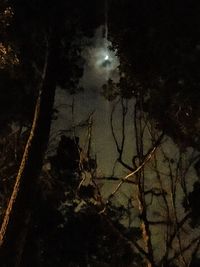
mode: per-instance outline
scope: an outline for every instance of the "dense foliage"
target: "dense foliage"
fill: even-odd
[[[163,129],[179,143],[184,147],[191,146],[199,147],[199,106],[198,102],[199,98],[199,86],[200,78],[198,68],[200,60],[199,45],[200,41],[199,36],[200,27],[198,18],[198,14],[200,7],[199,3],[193,1],[189,2],[173,1],[169,1],[165,3],[162,1],[114,1],[110,2],[109,17],[110,38],[117,49],[121,62],[120,68],[122,75],[120,89],[125,96],[137,95],[137,91],[146,94],[145,106],[145,110],[158,121],[159,127]],[[127,14],[122,16],[120,14]]]

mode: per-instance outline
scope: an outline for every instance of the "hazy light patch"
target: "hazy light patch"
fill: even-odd
[[[80,82],[83,87],[88,88],[99,89],[102,85],[106,83],[108,79],[112,79],[114,82],[118,82],[119,78],[119,72],[118,68],[120,64],[117,56],[116,51],[111,48],[112,46],[111,42],[110,42],[103,37],[102,28],[101,26],[96,32],[94,36],[91,41],[91,45],[87,47],[83,50],[82,55],[86,62],[84,70],[84,74]]]
[[[109,55],[107,53],[104,59],[105,60],[109,60]]]

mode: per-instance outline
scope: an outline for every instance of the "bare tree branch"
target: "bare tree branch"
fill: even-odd
[[[127,180],[131,177],[138,173],[138,172],[142,170],[142,169],[152,157],[152,155],[153,155],[160,144],[163,138],[164,134],[165,133],[162,133],[154,145],[153,148],[151,148],[140,165],[141,166],[139,166],[134,170],[123,178],[122,177],[121,181],[116,187],[111,194],[108,199],[111,199],[118,191],[125,182]]]
[[[199,242],[200,238],[200,235],[198,236],[191,241],[186,247],[182,248],[182,250],[175,253],[174,256],[168,259],[168,264],[172,262],[187,251],[193,246],[195,245],[195,243]]]

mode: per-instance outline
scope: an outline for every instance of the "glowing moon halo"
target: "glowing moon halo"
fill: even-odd
[[[83,56],[86,61],[85,74],[84,80],[87,75],[88,75],[87,79],[87,83],[88,85],[88,81],[92,80],[96,85],[98,81],[99,83],[104,84],[109,78],[113,80],[113,81],[117,81],[119,80],[118,71],[118,66],[120,65],[116,50],[112,49],[112,45],[111,42],[102,37],[102,31],[99,31],[99,35],[95,37],[94,38],[94,43],[90,46],[86,47],[83,51]]]

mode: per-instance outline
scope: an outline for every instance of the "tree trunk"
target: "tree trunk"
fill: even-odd
[[[16,267],[20,266],[21,259],[26,241],[27,234],[32,215],[33,209],[37,201],[35,197],[37,179],[40,173],[42,165],[44,154],[48,143],[54,99],[56,86],[57,50],[57,40],[53,40],[49,48],[49,52],[47,57],[46,72],[43,78],[43,84],[36,103],[34,117],[31,130],[25,149],[11,197],[6,211],[0,232],[0,265],[3,267]]]

